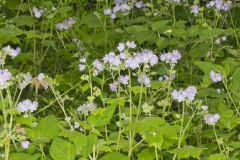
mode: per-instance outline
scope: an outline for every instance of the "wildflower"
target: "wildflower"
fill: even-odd
[[[4,54],[11,56],[13,58],[14,58],[21,52],[21,48],[17,47],[16,49],[11,48],[11,46],[7,45],[9,46],[7,46],[2,49]]]
[[[104,12],[105,15],[111,15],[112,14],[112,10],[108,8],[109,9],[105,9]]]
[[[29,112],[27,111],[31,112],[35,112],[33,111],[37,110],[38,104],[36,101],[33,101],[33,102],[27,99],[23,101],[18,103],[17,107],[16,107],[18,111],[23,112]]]
[[[197,90],[195,86],[190,86],[186,88],[184,92],[184,93],[186,97],[189,101],[193,101],[197,92]]]
[[[27,141],[23,141],[22,140],[21,145],[23,149],[28,149],[30,144],[30,142],[26,140]]]
[[[136,2],[135,5],[136,8],[142,8],[144,5],[142,1],[138,1],[140,2]]]
[[[74,126],[72,126],[76,129],[77,129],[81,126],[80,125],[78,122],[74,122]]]
[[[86,57],[81,57],[79,61],[82,63],[86,63],[87,59]]]
[[[32,9],[34,16],[35,17],[39,19],[40,17],[41,19],[42,14],[44,11],[39,9],[35,7],[32,8]]]
[[[163,62],[174,64],[176,64],[178,61],[179,60],[181,59],[181,55],[178,50],[173,50],[172,52],[168,52],[160,55],[160,60]]]
[[[126,59],[125,64],[126,68],[129,68],[135,70],[133,69],[139,68],[139,64],[136,60],[135,58],[131,57],[130,57]]]
[[[119,78],[119,80],[123,85],[127,85],[129,80],[129,76],[128,75],[122,76],[122,74]]]
[[[85,70],[86,66],[85,64],[79,64],[79,69],[81,72]]]
[[[230,10],[232,2],[230,1],[228,1],[221,6],[221,10],[225,11],[225,12],[229,10]]]
[[[81,114],[88,115],[89,113],[90,112],[96,109],[96,107],[93,103],[89,102],[85,103],[81,105],[77,108],[77,111],[81,113]]]
[[[121,52],[125,49],[125,44],[123,43],[119,43],[117,49],[120,53]]]
[[[61,23],[57,23],[56,26],[57,29],[61,31],[68,30],[73,26],[74,23],[75,25],[76,21],[72,18],[70,18],[66,20]]]
[[[145,85],[146,87],[150,87],[151,86],[151,82],[150,78],[146,75],[139,75],[137,81],[140,83]]]
[[[219,45],[221,42],[221,38],[220,40],[219,38],[215,40],[215,44]]]
[[[0,88],[3,89],[7,87],[7,82],[11,80],[12,76],[12,75],[8,70],[8,69],[1,70],[0,68]]]
[[[226,36],[225,36],[221,37],[222,42],[223,41],[226,41],[227,40]]]
[[[47,83],[46,78],[44,74],[42,73],[41,73],[37,76],[36,80],[38,81],[36,83],[38,87],[40,86],[44,88],[44,89],[48,89],[48,81]]]
[[[104,70],[104,66],[103,65],[100,61],[96,59],[93,63],[94,66],[97,70],[97,74],[103,71]]]
[[[185,96],[182,91],[179,91],[173,90],[173,92],[171,93],[174,100],[177,100],[179,102],[183,102],[185,100]]]
[[[109,84],[109,87],[112,92],[117,92],[118,84],[117,80],[116,82],[115,80],[114,82]]]
[[[215,125],[216,122],[220,119],[220,115],[218,114],[208,114],[204,116],[204,120],[206,124],[207,123],[209,125]]]
[[[70,122],[71,118],[72,117],[67,116],[67,118],[66,116],[64,120],[67,122]]]
[[[212,70],[210,72],[210,77],[212,81],[216,83],[222,81],[222,77],[220,73],[217,73]]]
[[[172,95],[173,99],[179,101],[177,102],[182,102],[186,100],[191,101],[193,101],[195,98],[195,96],[197,92],[197,90],[195,86],[191,86],[187,87],[185,90],[181,90],[179,91],[173,90]]]
[[[18,77],[24,79],[18,84],[18,88],[22,90],[23,89],[29,84],[32,83],[33,77],[32,79],[32,75],[29,74],[31,73],[26,73],[28,74],[19,75],[23,77]]]
[[[194,13],[192,14],[197,15],[199,12],[199,6],[197,5],[192,5],[191,9],[191,13]]]
[[[134,41],[127,41],[126,44],[127,47],[130,48],[136,48],[136,45]]]
[[[207,111],[208,110],[208,106],[204,105],[203,104],[202,109],[203,111]]]

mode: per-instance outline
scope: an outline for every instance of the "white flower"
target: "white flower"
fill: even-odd
[[[85,70],[86,66],[85,64],[79,64],[79,69],[81,72]]]
[[[136,45],[134,41],[127,41],[126,44],[127,47],[130,48],[136,48]]]
[[[212,81],[216,83],[222,81],[222,77],[220,73],[217,73],[212,70],[210,72],[210,77]]]
[[[42,14],[44,11],[39,9],[35,7],[33,7],[32,9],[34,16],[34,17],[39,18],[41,18]]]
[[[208,110],[208,106],[204,105],[203,104],[202,109],[203,111],[207,111]]]
[[[11,48],[11,46],[7,45],[9,46],[7,46],[2,49],[4,54],[6,54],[12,57],[13,58],[14,58],[21,52],[21,48],[17,47],[16,49]]]
[[[206,124],[207,123],[209,125],[215,125],[216,122],[220,119],[220,115],[218,114],[208,114],[204,116],[204,120]]]
[[[80,125],[78,122],[74,122],[74,126],[72,126],[76,129],[77,129],[81,126]]]
[[[21,145],[23,149],[28,149],[30,144],[30,142],[28,141],[23,141],[22,140]]]
[[[108,8],[109,9],[105,9],[104,12],[105,15],[111,15],[112,14],[112,10]]]
[[[77,108],[77,111],[81,113],[81,114],[88,115],[89,113],[90,112],[96,109],[96,107],[93,103],[89,102],[85,103],[81,105]]]
[[[119,43],[117,49],[120,53],[121,52],[125,49],[125,44],[123,43]]]

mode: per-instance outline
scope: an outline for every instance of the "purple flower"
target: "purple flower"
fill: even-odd
[[[204,121],[209,125],[215,125],[216,122],[220,119],[220,115],[218,114],[208,114],[204,116]]]
[[[122,74],[119,78],[119,80],[123,85],[127,85],[129,80],[129,76],[128,75],[122,76]]]
[[[142,84],[143,84],[147,87],[150,87],[151,86],[151,82],[149,77],[146,75],[139,75],[137,81]]]
[[[85,103],[81,105],[77,108],[77,112],[80,112],[81,114],[88,115],[89,113],[90,112],[96,109],[96,107],[93,103],[89,102]]]
[[[21,145],[23,149],[28,149],[30,144],[30,142],[28,141],[23,141],[22,140]]]
[[[178,50],[173,50],[172,52],[168,52],[160,55],[160,60],[163,62],[174,64],[175,64],[181,59],[181,55]]]
[[[173,99],[179,101],[177,102],[182,102],[186,100],[191,101],[193,101],[195,98],[195,96],[197,92],[197,90],[195,86],[191,86],[187,87],[185,90],[181,90],[179,91],[173,90],[172,95]]]
[[[16,108],[17,108],[18,111],[23,112],[29,112],[27,111],[32,112],[33,112],[37,110],[38,106],[38,102],[34,101],[33,102],[28,99],[25,100],[20,102],[19,102]]]
[[[109,84],[110,91],[115,92],[117,92],[118,87],[118,83],[119,82],[115,81],[114,82]]]
[[[109,9],[105,9],[104,12],[105,15],[111,15],[112,14],[112,10],[108,8]]]
[[[222,77],[220,73],[217,73],[212,70],[210,72],[210,77],[212,81],[216,83],[222,81]]]
[[[231,6],[232,3],[229,1],[228,1],[221,6],[221,10],[225,11],[225,12],[229,10],[230,10]]]
[[[103,71],[104,70],[104,66],[103,65],[100,61],[96,59],[93,63],[94,66],[97,70],[97,74]]]
[[[131,57],[130,57],[126,59],[125,64],[126,68],[129,68],[135,70],[133,69],[139,68],[139,64],[136,60],[135,58]]]
[[[33,7],[32,10],[34,17],[39,18],[37,19],[41,18],[42,14],[44,11],[39,9],[35,7]]]
[[[199,12],[199,6],[197,5],[192,5],[191,9],[191,13],[194,13],[192,14],[197,15]]]
[[[7,82],[11,80],[12,76],[12,74],[7,70],[9,69],[4,69],[6,70],[0,70],[0,88],[2,89],[7,87]]]

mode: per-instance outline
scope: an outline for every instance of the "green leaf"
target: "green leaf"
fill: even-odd
[[[138,160],[154,160],[155,158],[155,153],[153,149],[152,148],[148,148],[143,150],[138,154]]]
[[[190,146],[186,146],[182,148],[178,148],[168,152],[171,152],[169,153],[177,154],[177,155],[179,159],[186,158],[191,158],[189,157],[200,159],[200,156],[203,150],[203,148],[199,148]]]
[[[240,97],[240,82],[239,84],[240,80],[240,67],[236,69],[233,74],[229,85],[230,91],[236,95],[236,96]]]
[[[109,106],[105,108],[99,108],[97,109],[93,112],[92,113],[88,118],[87,120],[89,124],[95,127],[99,127],[104,126],[109,123],[112,118],[115,111],[116,106],[114,105],[110,105],[112,106]],[[100,111],[101,109],[101,113]],[[94,114],[95,113],[97,114]]]
[[[9,160],[38,160],[41,156],[41,154],[36,154],[32,155],[27,153],[11,153],[9,157]]]
[[[10,41],[14,43],[20,43],[20,41],[18,37],[16,37],[25,33],[21,30],[17,28],[0,28],[0,44],[5,43]]]
[[[76,150],[76,152],[86,158],[92,151],[93,149],[93,145],[97,143],[97,136],[93,135],[87,135],[89,136],[83,135],[83,134],[76,131],[62,130],[63,131],[59,134],[62,136],[69,138],[70,141],[74,143]]]
[[[160,21],[152,23],[151,27],[153,31],[156,31],[162,33],[166,31],[166,28],[167,24],[171,21],[167,20],[164,20]]]
[[[205,43],[199,45],[198,46],[193,48],[190,52],[191,57],[196,58],[205,57],[206,56],[208,51],[209,51],[209,44]]]
[[[36,18],[35,20],[32,16],[22,15],[21,16],[15,17],[12,19],[13,21],[16,25],[16,26],[20,27],[18,26],[31,26],[36,22]]]
[[[50,147],[50,153],[51,157],[55,160],[73,160],[75,159],[76,151],[75,153],[75,148],[71,143],[67,141],[57,137],[57,138],[54,139]]]
[[[94,14],[90,14],[86,16],[84,18],[83,16],[82,23],[88,25],[89,28],[92,28],[101,27],[101,22],[99,18],[95,15]]]
[[[130,92],[131,91],[135,94],[137,94],[144,93],[142,94],[146,93],[146,89],[145,91],[144,87],[138,86],[134,86],[130,88]]]
[[[58,134],[60,130],[58,124],[59,123],[56,117],[54,116],[48,116],[39,121],[39,124],[31,131],[33,132],[28,132],[32,134],[32,140],[34,141],[45,142],[49,142],[50,140],[55,138]]]
[[[134,122],[127,127],[127,129],[134,129],[138,132],[148,131],[151,130],[159,128],[159,126],[164,124],[166,123],[162,118],[158,117],[153,117],[151,118],[145,118]]]
[[[113,153],[109,153],[103,156],[100,160],[129,160],[129,157],[117,152],[111,152]]]
[[[223,154],[214,154],[210,155],[207,159],[208,160],[227,160],[226,156]]]

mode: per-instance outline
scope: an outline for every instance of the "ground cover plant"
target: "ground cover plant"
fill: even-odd
[[[0,159],[7,160],[183,160],[240,160],[240,60],[240,5],[239,1],[215,0],[85,0],[0,0],[0,7],[0,118]]]

